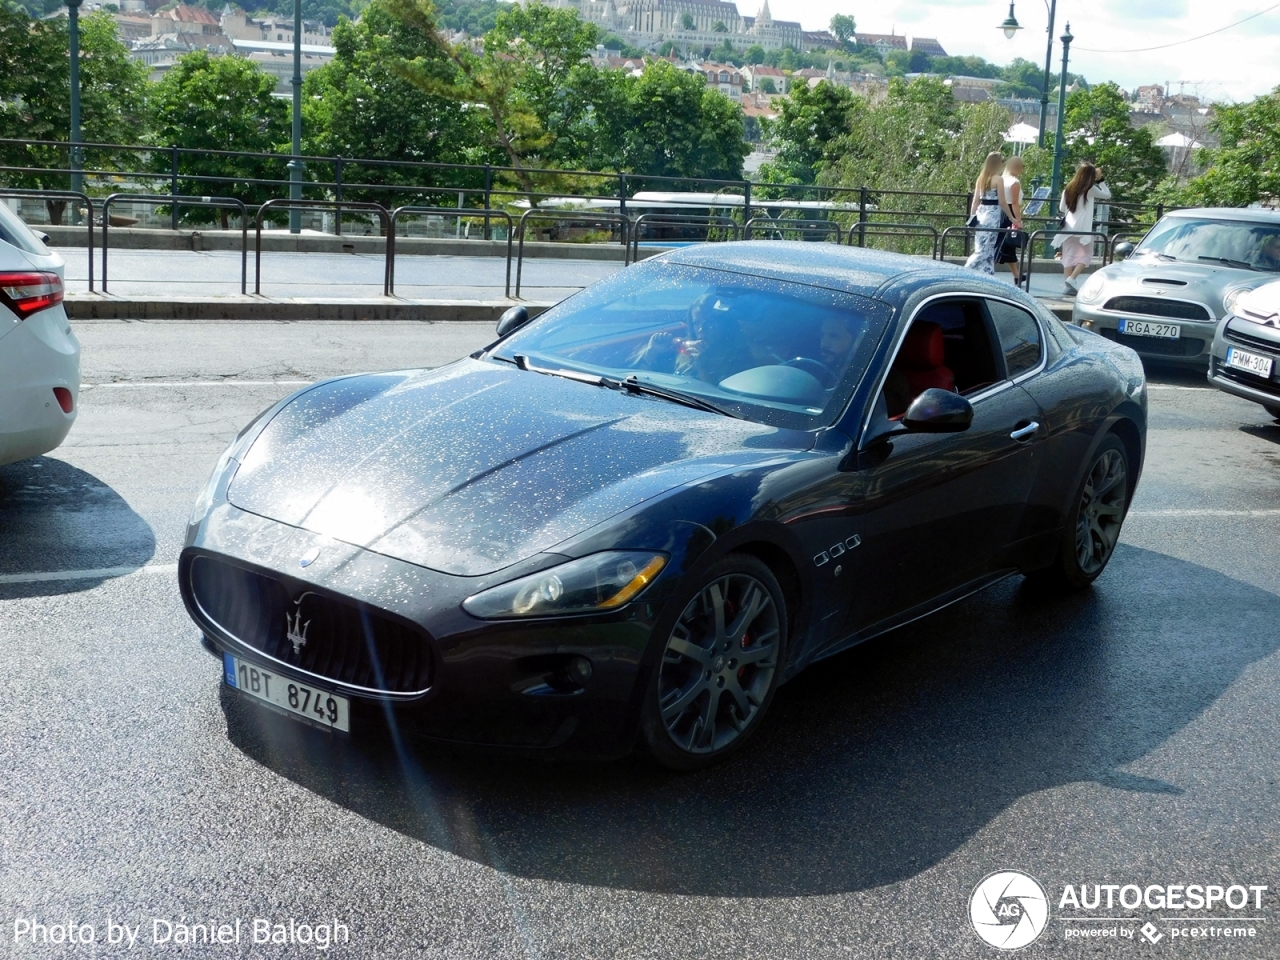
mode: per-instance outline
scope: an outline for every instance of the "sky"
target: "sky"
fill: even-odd
[[[1094,83],[1111,79],[1129,91],[1140,85],[1171,82],[1171,88],[1218,102],[1244,102],[1280,86],[1280,5],[1273,0],[1058,0],[1054,35],[1060,36],[1068,21],[1073,35],[1070,68]],[[776,20],[799,20],[806,29],[824,29],[835,12],[853,15],[859,31],[936,37],[952,55],[978,55],[1001,65],[1019,56],[1044,64],[1049,0],[1017,0],[1015,14],[1024,29],[1010,42],[998,27],[1008,14],[1008,0],[885,0],[865,5],[855,0],[770,0],[771,13]],[[1274,6],[1270,12],[1214,36],[1157,50],[1127,52],[1188,39],[1220,28]],[[754,0],[738,0],[740,13],[755,15]],[[1061,46],[1055,42],[1054,71],[1061,70]]]

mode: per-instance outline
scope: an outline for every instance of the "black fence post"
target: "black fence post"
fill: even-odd
[[[175,144],[170,147],[171,159],[171,196],[176,198],[179,192],[179,149]],[[179,228],[179,211],[176,202],[171,205],[171,229],[176,232]]]
[[[627,182],[626,173],[619,173],[618,179],[619,212],[626,217]]]
[[[744,223],[751,219],[751,181],[746,181],[744,185]]]
[[[334,163],[335,200],[339,204],[335,209],[335,235],[342,236],[342,210],[341,203],[343,199],[343,173],[344,161],[343,157],[336,157]]]
[[[484,209],[488,212],[491,208],[492,170],[492,164],[485,164],[484,188]],[[484,239],[487,241],[492,239],[490,220],[486,212],[484,223]]]
[[[859,202],[859,236],[858,245],[865,248],[865,236],[867,217],[868,195],[868,189],[864,186],[860,187]]]
[[[973,236],[970,230],[967,229],[972,201],[971,197],[966,196],[963,201],[963,222],[966,227],[964,234],[963,256],[967,259],[972,251],[972,244]]]
[[[1163,217],[1164,213],[1164,204],[1161,202],[1156,204],[1157,221]]]

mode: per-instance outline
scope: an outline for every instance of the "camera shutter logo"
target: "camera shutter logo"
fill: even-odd
[[[970,899],[969,908],[970,921],[975,931],[985,943],[1002,950],[1015,950],[1030,944],[1040,936],[1048,923],[1049,909],[1047,897],[1041,885],[1032,877],[1016,871],[1000,871],[987,876],[976,887]]]

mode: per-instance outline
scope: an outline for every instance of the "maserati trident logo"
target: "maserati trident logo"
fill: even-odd
[[[301,648],[307,644],[307,631],[310,624],[309,620],[304,623],[301,620],[300,600],[296,602],[297,609],[293,617],[286,610],[287,639],[293,646],[293,651],[296,655],[300,654]]]

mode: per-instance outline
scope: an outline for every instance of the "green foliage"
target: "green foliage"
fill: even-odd
[[[1129,120],[1129,105],[1115,83],[1108,83],[1072,93],[1067,98],[1064,119],[1067,164],[1063,172],[1064,183],[1078,163],[1088,160],[1102,167],[1114,198],[1118,201],[1144,202],[1167,172],[1164,154],[1155,144],[1150,129],[1133,127]]]
[[[33,20],[23,11],[4,6],[0,11],[0,138],[67,141],[70,134],[70,72],[68,26],[67,19]],[[137,140],[137,132],[145,128],[147,91],[147,67],[132,59],[117,35],[114,21],[104,12],[80,17],[82,136],[84,142],[123,143]],[[46,147],[29,144],[0,146],[0,163],[16,166],[68,168],[71,157],[63,147]],[[67,175],[43,173],[6,174],[7,185],[35,189],[67,189]],[[87,168],[120,169],[133,160],[133,155],[90,150],[84,159]],[[52,221],[60,222],[62,203],[48,204]]]
[[[320,155],[404,161],[456,163],[502,162],[498,154],[481,146],[488,136],[487,121],[481,112],[466,110],[460,102],[423,92],[392,69],[398,61],[416,60],[442,82],[450,82],[456,70],[440,49],[391,15],[384,0],[373,0],[358,23],[342,20],[334,31],[335,60],[305,75],[303,88],[305,153]],[[430,203],[432,198],[410,193],[358,189],[356,183],[411,186],[423,182],[423,173],[409,169],[345,164],[344,169],[344,198],[395,204],[407,202]],[[332,171],[312,171],[322,179],[332,179]],[[459,187],[482,185],[458,182]]]
[[[844,14],[836,14],[831,19],[829,25],[829,32],[840,42],[841,46],[852,50],[852,42],[855,36],[856,24],[854,17]]]
[[[1219,146],[1200,151],[1197,159],[1208,166],[1205,173],[1193,179],[1181,191],[1170,191],[1169,201],[1179,205],[1214,206],[1244,206],[1258,202],[1273,204],[1280,198],[1280,86],[1270,93],[1247,103],[1218,107],[1209,128],[1218,135]]]
[[[932,62],[929,56],[920,50],[891,50],[883,57],[889,76],[901,76],[908,73],[920,73],[931,72]]]
[[[943,196],[883,195],[875,198],[884,221],[942,223],[927,214],[945,214],[958,224],[967,210],[967,198],[987,153],[999,149],[1010,118],[1006,110],[993,103],[969,104],[955,102],[950,90],[935,78],[919,78],[909,82],[897,78],[890,80],[887,98],[874,106],[859,100],[859,108],[849,111],[850,124],[844,132],[830,141],[816,180],[825,185],[938,194]],[[867,241],[872,244],[893,245],[900,249],[928,249],[917,242]]]
[[[174,145],[196,151],[236,151],[266,153],[278,151],[289,138],[288,109],[284,101],[274,96],[276,80],[248,60],[233,56],[210,57],[204,50],[183,55],[154,88],[152,141],[161,146]],[[237,157],[198,152],[181,154],[179,189],[186,194],[230,196],[251,205],[279,195],[279,188],[250,182],[262,179],[287,179],[286,157]],[[196,221],[213,219],[214,211],[188,207],[183,216]],[[153,156],[156,172],[167,172],[171,166],[168,153],[158,152]],[[227,225],[227,213],[222,214],[223,225]]]
[[[498,14],[511,8],[512,4],[498,0],[443,0],[438,6],[440,26],[449,30],[462,31],[471,36],[480,37],[495,27]]]
[[[588,105],[556,142],[565,152],[559,159],[567,166],[576,159],[580,168],[622,170],[641,175],[720,179],[741,179],[743,161],[748,151],[742,113],[738,105],[705,83],[700,76],[683,71],[663,60],[648,64],[640,78],[582,67],[571,78],[568,97]]]
[[[760,178],[764,183],[785,184],[814,184],[819,173],[838,158],[833,145],[853,129],[857,119],[854,115],[867,109],[866,101],[854,95],[850,90],[822,81],[813,87],[797,82],[788,97],[774,102],[782,109],[778,117],[765,123],[765,131],[770,144],[778,150],[777,155],[762,166]]]
[[[624,58],[640,58],[645,56],[645,51],[628,43],[621,38],[613,34],[608,34],[600,42],[609,50]]]
[[[727,25],[722,21],[716,21],[712,28],[713,32],[722,33],[728,32]]]
[[[744,51],[744,59],[747,64],[757,65],[765,63],[766,52],[762,46],[758,44],[752,44]]]
[[[776,85],[772,77],[763,77],[759,82],[759,92],[766,93],[772,95],[778,93]]]
[[[992,79],[1001,79],[1004,73],[1003,69],[977,56],[947,56],[931,58],[929,70],[934,73],[946,75],[965,76]]]
[[[689,30],[693,30],[695,26],[695,21],[691,14],[686,13],[681,16],[681,24],[684,29]]]

